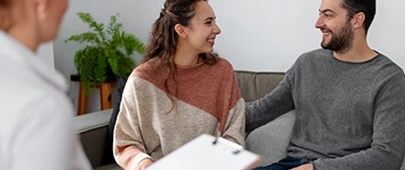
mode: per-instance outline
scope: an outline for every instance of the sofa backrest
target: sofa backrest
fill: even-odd
[[[274,88],[278,86],[281,81],[283,80],[285,73],[277,72],[259,72],[243,71],[237,70],[235,71],[238,83],[239,88],[242,96],[245,100],[247,102],[253,101],[263,97],[267,94],[271,92]]]

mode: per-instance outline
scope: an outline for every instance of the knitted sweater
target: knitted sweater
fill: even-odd
[[[340,169],[349,170],[397,170],[401,165],[403,159],[405,144],[405,77],[403,72],[398,66],[385,56],[381,54],[366,62],[356,63],[343,62],[333,57],[332,51],[320,49],[302,55],[288,71],[284,79],[277,88],[273,90],[270,94],[248,106],[246,111],[247,129],[249,131],[267,122],[292,109],[296,110],[296,119],[291,140],[288,151],[289,156],[301,158],[316,159],[313,163],[315,169],[320,170]]]
[[[125,86],[122,98],[120,109],[115,127],[113,149],[115,158],[119,165],[127,169],[134,169],[142,159],[150,157],[156,161],[179,147],[202,134],[208,134],[222,137],[244,146],[244,126],[245,121],[244,112],[244,101],[240,94],[237,84],[235,73],[230,63],[224,59],[219,58],[219,61],[213,65],[209,65],[203,62],[193,66],[187,67],[178,66],[174,79],[168,78],[168,91],[165,87],[165,80],[168,76],[169,68],[162,63],[161,60],[156,58],[138,66],[131,74]],[[174,107],[170,113],[166,113],[173,107]],[[171,98],[175,104],[172,103]]]

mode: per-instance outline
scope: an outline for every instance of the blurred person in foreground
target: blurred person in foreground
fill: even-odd
[[[70,99],[64,94],[68,87],[62,75],[40,61],[36,55],[38,48],[42,43],[52,41],[56,36],[68,4],[68,0],[0,0],[0,86],[0,166],[0,170],[87,170],[91,168],[79,142],[76,136],[73,120],[74,114]]]

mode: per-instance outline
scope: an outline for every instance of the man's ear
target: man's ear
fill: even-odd
[[[362,12],[358,12],[360,13],[355,14],[352,19],[352,24],[354,29],[362,28],[364,26],[365,18],[365,14]]]
[[[187,36],[185,31],[185,27],[180,24],[176,24],[174,27],[175,30],[180,38],[185,39]]]

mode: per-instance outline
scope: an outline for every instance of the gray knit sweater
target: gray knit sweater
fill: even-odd
[[[333,57],[332,51],[320,49],[303,54],[287,72],[285,77],[278,87],[269,94],[246,107],[246,130],[250,131],[268,122],[290,110],[295,109],[297,116],[288,150],[288,155],[294,157],[316,159],[313,163],[316,170],[329,170],[333,169],[350,170],[395,170],[400,168],[403,159],[405,146],[405,77],[403,71],[393,62],[385,56],[381,54],[371,60],[360,63],[350,63],[341,61]]]

